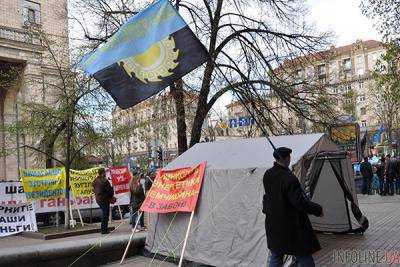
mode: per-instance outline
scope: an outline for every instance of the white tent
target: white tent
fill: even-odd
[[[265,216],[262,212],[262,197],[264,193],[262,179],[265,171],[273,165],[272,149],[265,138],[230,140],[218,142],[197,144],[166,166],[167,170],[195,165],[203,161],[208,161],[202,187],[186,249],[185,258],[190,261],[213,266],[265,266],[268,253],[265,234]],[[324,163],[320,171],[312,171],[323,163],[327,157],[322,151],[339,152],[339,148],[323,134],[280,136],[271,138],[276,147],[285,146],[293,149],[292,158],[292,168],[300,176],[302,184],[306,186],[309,193],[314,193],[316,200],[321,202],[324,207],[328,220],[312,220],[323,231],[332,221],[339,226],[335,228],[341,232],[349,230],[353,227],[350,223],[347,201],[332,196],[344,197],[344,192],[340,186],[332,186],[338,182],[333,172],[329,172],[329,168]],[[179,257],[190,213],[178,213],[176,214],[156,214],[151,216],[151,221],[146,242],[146,248],[150,253],[172,257]],[[351,197],[355,198],[353,176],[351,168],[340,168],[341,176],[346,177],[342,180],[350,191]],[[344,210],[337,215],[334,210]],[[328,194],[321,194],[325,190],[329,190]],[[335,220],[329,221],[332,216]],[[317,159],[316,155],[321,152]],[[331,197],[334,201],[330,202]]]

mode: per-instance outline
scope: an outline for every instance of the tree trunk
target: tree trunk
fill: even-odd
[[[176,112],[177,137],[178,143],[178,154],[180,155],[185,152],[188,148],[187,143],[187,129],[186,120],[185,104],[184,97],[185,97],[183,89],[183,84],[182,80],[178,80],[176,83],[170,86],[172,95],[174,99]]]
[[[67,140],[66,147],[66,167],[65,165],[66,171],[66,189],[65,198],[66,202],[65,221],[65,229],[70,229],[69,220],[73,218],[69,218],[70,216],[70,179],[71,159],[71,149],[72,133],[73,135],[72,129],[72,125],[73,123],[71,119],[69,119],[66,126],[67,127],[66,142]]]
[[[207,101],[210,88],[211,79],[212,73],[214,69],[213,64],[210,60],[207,64],[204,72],[202,88],[201,88],[198,101],[196,113],[193,123],[191,134],[190,147],[194,146],[196,143],[200,142],[201,136],[202,127],[205,119],[209,110]]]

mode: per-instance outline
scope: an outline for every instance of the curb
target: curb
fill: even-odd
[[[12,248],[0,251],[0,266],[36,266],[44,267],[51,266],[69,266],[79,257],[94,245],[99,243],[99,238],[90,238],[88,239],[61,241],[56,243],[48,243],[44,242],[40,245],[28,246],[17,248]],[[129,238],[129,234],[125,235],[109,236],[99,245],[77,261],[73,266],[97,266],[115,261],[121,258]],[[136,255],[140,253],[143,248],[145,243],[146,233],[138,233],[132,240],[128,256]]]
[[[47,240],[63,238],[68,237],[83,235],[96,233],[100,233],[101,232],[101,228],[93,228],[91,229],[85,229],[74,231],[63,232],[50,234],[46,234],[38,232],[23,232],[22,231],[21,236],[35,239]],[[108,231],[112,232],[115,228],[113,225],[112,227],[108,227]]]

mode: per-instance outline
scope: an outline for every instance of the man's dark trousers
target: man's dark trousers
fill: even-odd
[[[98,203],[99,206],[102,211],[101,229],[101,233],[104,234],[108,233],[108,223],[110,211],[110,204],[108,203]]]
[[[308,255],[306,256],[295,256],[296,260],[296,265],[294,266],[301,267],[315,267],[315,264],[312,255]],[[269,267],[282,267],[283,265],[284,254],[271,251],[271,254],[269,260]]]

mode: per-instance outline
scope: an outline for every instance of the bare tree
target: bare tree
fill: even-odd
[[[361,7],[363,14],[374,20],[376,27],[383,36],[387,39],[396,39],[400,38],[400,2],[397,0],[362,0]]]
[[[377,62],[373,74],[374,85],[371,89],[370,93],[373,98],[373,103],[380,103],[372,105],[373,110],[379,121],[381,123],[385,126],[388,137],[389,147],[391,147],[393,136],[393,131],[399,127],[400,117],[399,118],[400,106],[400,81],[399,77],[400,73],[399,56],[400,50],[397,43],[391,42],[386,47],[386,51]]]
[[[68,53],[62,49],[69,49],[65,45],[61,45],[50,38],[44,32],[36,31],[31,34],[34,34],[40,39],[43,50],[43,62],[52,67],[42,80],[30,79],[26,81],[31,90],[37,89],[42,91],[38,94],[43,96],[42,100],[27,98],[20,101],[21,113],[21,121],[7,127],[9,134],[24,133],[27,137],[27,143],[25,147],[32,151],[32,157],[36,156],[38,163],[45,161],[47,168],[55,166],[64,166],[66,170],[67,181],[66,186],[66,195],[67,211],[65,215],[65,226],[69,227],[69,169],[87,166],[82,164],[85,157],[85,153],[96,147],[102,140],[103,136],[107,134],[108,128],[106,124],[108,119],[105,111],[109,108],[111,99],[103,90],[99,90],[94,80],[86,76],[76,68],[76,62],[69,63]]]
[[[262,107],[262,112],[256,112],[260,117],[264,117],[260,123],[273,133],[272,127],[278,119],[273,111],[273,106],[269,105],[269,97],[273,95],[277,99],[282,101],[286,107],[302,117],[313,120],[313,114],[321,114],[321,110],[327,112],[328,97],[321,86],[304,86],[300,91],[294,88],[307,83],[296,84],[276,72],[286,59],[292,60],[326,48],[329,43],[328,34],[315,32],[305,21],[307,9],[303,1],[291,0],[277,1],[273,0],[269,1],[254,0],[245,2],[238,0],[219,0],[205,1],[179,1],[180,12],[192,27],[198,37],[207,46],[211,59],[201,68],[190,74],[190,80],[185,79],[186,83],[199,92],[196,114],[192,124],[190,138],[190,147],[200,141],[203,125],[208,113],[221,96],[229,91],[238,93],[249,102],[264,102],[257,107]],[[84,34],[88,41],[95,47],[109,37],[125,22],[128,17],[146,6],[137,4],[127,0],[116,1],[112,0],[75,0],[76,10],[80,10],[74,17],[80,24],[84,30]],[[182,124],[178,126],[178,140],[181,144],[187,139],[185,128],[181,119]],[[178,112],[178,116],[184,117],[181,99],[178,93],[175,99]],[[79,12],[94,19],[94,23],[86,23]],[[321,102],[325,101],[322,109]],[[323,120],[314,120],[316,123]]]

